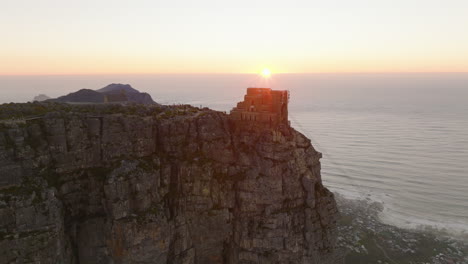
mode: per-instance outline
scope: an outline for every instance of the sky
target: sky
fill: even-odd
[[[0,0],[0,75],[61,74],[214,73],[256,73],[267,67],[274,73],[356,72],[468,72],[468,1],[464,0],[340,0],[319,1],[309,0],[268,1],[240,0],[233,1],[211,0],[184,1],[134,0],[79,0]]]

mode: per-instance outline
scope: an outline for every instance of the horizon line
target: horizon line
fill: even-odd
[[[6,74],[0,73],[0,77],[27,76],[83,76],[90,75],[94,76],[101,75],[258,75],[261,73],[253,72],[162,72],[142,73],[138,73],[125,72],[121,73],[20,73]],[[301,74],[439,74],[443,73],[448,74],[468,74],[468,71],[322,71],[324,72],[319,71],[315,72],[277,72],[279,73],[272,72],[272,75]]]

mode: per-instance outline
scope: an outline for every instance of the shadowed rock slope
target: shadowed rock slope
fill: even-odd
[[[86,103],[132,103],[148,105],[156,105],[157,103],[153,101],[151,97],[148,93],[140,92],[132,87],[128,84],[117,84],[113,83],[108,85],[105,87],[97,90],[85,89],[81,89],[75,92],[53,99],[48,99],[47,102]]]
[[[320,153],[315,150],[308,139],[292,128],[275,129],[232,124],[224,113],[186,106],[155,108],[139,116],[120,113],[98,115],[80,112],[50,112],[40,118],[29,120],[4,121],[0,125],[0,263],[208,263],[341,263],[341,258],[335,249],[336,204],[332,194],[322,186],[320,175]]]

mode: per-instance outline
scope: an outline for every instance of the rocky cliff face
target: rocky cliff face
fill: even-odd
[[[320,175],[320,153],[315,150],[308,139],[291,128],[276,129],[232,124],[225,114],[209,110],[183,109],[173,107],[161,112],[140,116],[117,114],[94,115],[84,113],[62,112],[48,113],[43,118],[10,122],[4,121],[0,126],[0,263],[253,263],[340,263],[340,258],[335,250],[335,226],[337,211],[333,195],[322,185]]]

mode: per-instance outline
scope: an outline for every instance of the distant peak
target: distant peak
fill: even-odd
[[[103,88],[108,88],[110,87],[115,88],[113,87],[118,88],[132,88],[130,84],[114,83],[112,83]]]
[[[44,94],[40,94],[36,96],[35,96],[33,100],[34,101],[44,101],[50,99],[50,97]]]
[[[103,93],[108,93],[125,91],[127,93],[139,93],[139,91],[133,88],[131,85],[127,84],[116,83],[112,83],[96,91]]]

